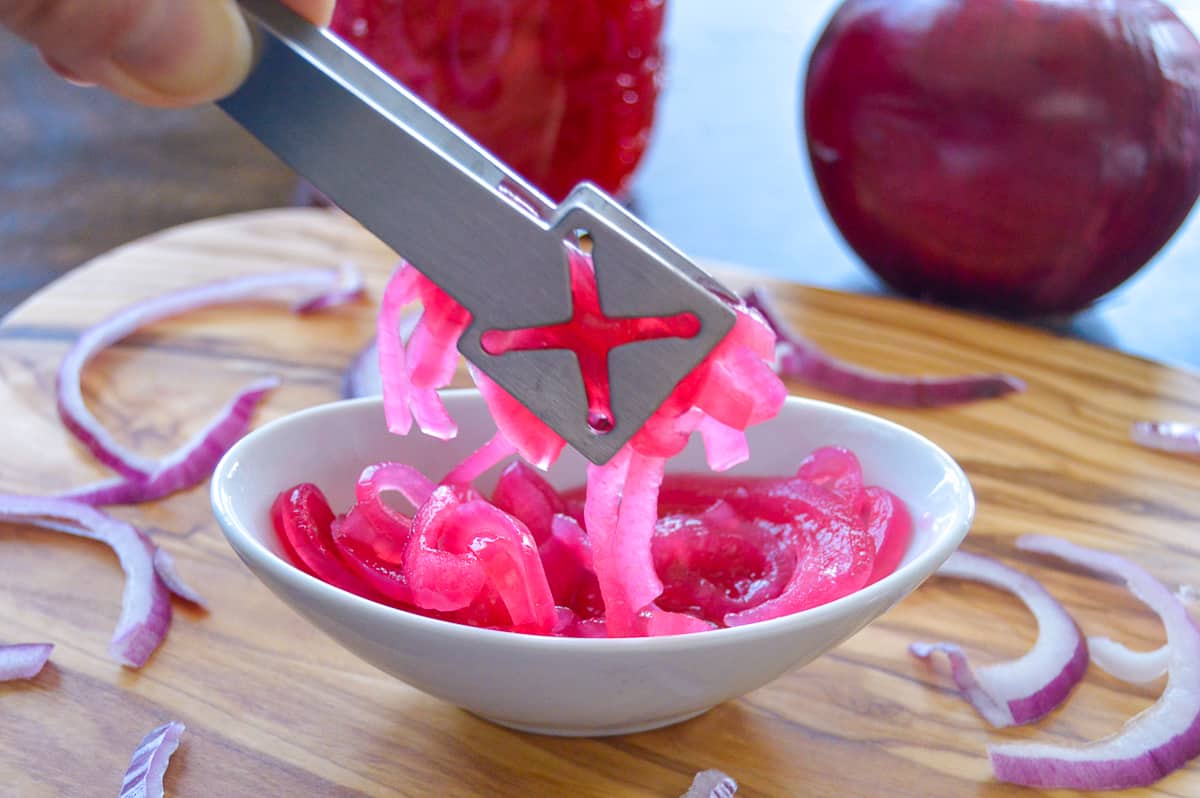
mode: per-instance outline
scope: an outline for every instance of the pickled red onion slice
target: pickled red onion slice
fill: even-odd
[[[556,461],[566,442],[556,433],[510,394],[473,365],[469,365],[467,369],[488,406],[499,431],[513,446],[522,458],[537,468],[546,469]]]
[[[695,429],[700,435],[704,444],[708,467],[715,472],[727,470],[749,459],[749,446],[744,431],[727,425],[710,416],[705,416]]]
[[[279,494],[271,508],[272,520],[282,542],[295,562],[311,574],[326,582],[349,592],[365,595],[359,581],[351,572],[338,554],[332,531],[334,514],[320,489],[312,484],[306,483]]]
[[[515,449],[508,439],[498,432],[490,440],[451,470],[442,480],[444,484],[467,485],[515,453]]]
[[[813,451],[802,461],[796,475],[828,490],[842,498],[851,509],[858,507],[864,490],[862,469],[858,459],[854,454],[843,448],[828,446]]]
[[[451,486],[439,486],[417,511],[402,563],[402,569],[415,605],[424,609],[443,611],[461,610],[469,606],[484,587],[485,574],[476,558],[468,552],[447,550],[443,538],[444,533],[452,528],[454,512],[463,502]]]
[[[39,643],[33,644],[14,644],[0,645],[0,682],[33,678],[40,672],[48,660],[53,648],[53,644]]]
[[[164,798],[163,778],[171,756],[177,750],[182,735],[186,728],[182,722],[172,721],[156,728],[145,735],[132,755],[130,763],[125,772],[118,798]]]
[[[664,590],[656,603],[664,609],[690,613],[711,622],[722,622],[727,615],[755,606],[780,595],[796,566],[796,550],[774,525],[739,517],[725,501],[719,501],[698,516],[688,513],[665,516],[658,521],[652,547],[656,569],[664,582]]]
[[[618,529],[618,520],[624,487],[627,482],[633,452],[629,447],[623,447],[609,462],[601,466],[589,462],[587,468],[587,489],[584,508],[585,525],[592,547],[594,565],[605,604],[609,630],[615,636],[627,636],[632,633],[634,616],[641,606],[632,608],[622,590],[624,582],[617,570],[615,546]]]
[[[386,421],[390,432],[399,435],[406,435],[411,428],[413,420],[411,406],[412,386],[404,340],[401,336],[400,326],[403,308],[417,299],[417,281],[422,278],[418,272],[406,263],[402,263],[391,276],[384,290],[377,319],[376,351],[381,379]]]
[[[988,751],[995,774],[1000,780],[1033,787],[1089,790],[1130,788],[1152,784],[1200,754],[1200,633],[1184,606],[1169,589],[1143,569],[1120,556],[1078,546],[1067,541],[1045,536],[1024,536],[1017,541],[1018,548],[1059,558],[1098,574],[1117,579],[1161,618],[1166,631],[1168,655],[1168,679],[1164,692],[1155,704],[1129,721],[1122,730],[1111,736],[1076,747],[1025,742],[994,745]]]
[[[781,594],[752,608],[729,614],[724,620],[727,626],[737,626],[768,620],[830,602],[856,591],[867,584],[874,569],[876,548],[874,539],[850,512],[837,495],[817,485],[798,478],[767,487],[766,491],[731,494],[727,501],[742,513],[776,523],[791,523],[795,525],[797,564]]]
[[[497,593],[503,603],[513,625],[534,633],[550,633],[556,622],[555,604],[533,536],[521,522],[485,501],[473,500],[457,506],[442,535],[442,542],[448,551],[474,554],[489,585]]]
[[[406,435],[414,419],[425,433],[443,439],[454,438],[458,427],[444,407],[436,391],[451,382],[458,364],[457,341],[470,322],[470,314],[409,264],[402,262],[393,274],[385,288],[377,323],[377,347],[384,399],[385,413],[391,432]],[[412,325],[406,341],[401,334],[402,311],[408,305],[419,300],[423,303],[424,310]]]
[[[715,630],[718,624],[685,613],[666,610],[654,604],[649,604],[638,614],[634,628],[637,634],[643,636],[658,636],[687,634]]]
[[[374,593],[402,603],[412,604],[412,596],[402,565],[411,532],[411,521],[401,515],[395,524],[377,527],[368,520],[362,508],[354,507],[343,517],[335,518],[330,528],[332,538],[342,561],[364,587],[353,591],[368,597]]]
[[[893,573],[899,566],[907,550],[911,539],[913,526],[909,512],[904,502],[886,489],[876,486],[870,486],[863,489],[862,512],[867,531],[875,541],[876,554],[869,585]]]
[[[565,512],[565,502],[549,483],[527,464],[519,460],[512,463],[504,469],[493,491],[491,500],[498,508],[519,519],[525,524],[539,544],[546,542],[552,533],[552,526],[557,514]]]
[[[577,520],[568,515],[553,515],[548,536],[539,546],[539,555],[543,564],[543,569],[556,604],[571,611],[572,615],[581,620],[603,615],[604,607],[594,569],[591,542]]]
[[[356,503],[373,522],[383,524],[410,524],[409,520],[383,502],[382,494],[387,491],[397,492],[405,498],[415,510],[427,501],[437,486],[415,467],[405,463],[393,462],[382,462],[367,466],[361,473],[355,488]]]
[[[1035,579],[990,558],[958,550],[938,569],[937,575],[980,582],[1012,593],[1028,607],[1038,624],[1038,638],[1033,648],[1020,658],[973,669],[961,649],[952,643],[914,643],[910,648],[915,656],[928,660],[934,652],[942,652],[950,661],[952,678],[961,694],[989,724],[1000,727],[1028,724],[1038,720],[1060,705],[1083,678],[1088,664],[1088,650],[1072,617]]]

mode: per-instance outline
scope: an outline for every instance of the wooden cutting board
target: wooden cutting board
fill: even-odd
[[[505,730],[417,692],[356,660],[276,600],[235,558],[210,514],[205,488],[114,513],[139,525],[175,556],[182,573],[211,600],[209,614],[179,604],[165,645],[140,672],[120,668],[105,652],[119,608],[122,573],[104,546],[0,524],[0,642],[55,642],[52,663],[33,681],[0,685],[0,794],[20,797],[116,795],[129,755],[146,730],[171,718],[189,727],[165,780],[174,796],[677,796],[698,770],[715,766],[735,776],[745,796],[995,796],[1026,793],[992,781],[984,746],[1005,739],[1079,740],[1102,736],[1153,702],[1162,684],[1131,688],[1093,669],[1066,707],[1032,729],[990,731],[938,673],[907,655],[910,640],[943,638],[961,642],[980,663],[1020,655],[1036,637],[1032,620],[1014,599],[984,587],[935,579],[837,650],[765,688],[674,728],[610,739],[554,739]],[[858,297],[772,282],[773,294],[795,324],[831,351],[869,367],[919,375],[1004,370],[1028,380],[1024,395],[951,409],[909,410],[863,406],[931,437],[961,462],[977,490],[980,511],[966,548],[1003,558],[1034,574],[1071,609],[1086,633],[1106,633],[1141,648],[1160,644],[1164,634],[1154,617],[1121,589],[1014,553],[1013,538],[1025,532],[1052,533],[1131,556],[1171,585],[1200,582],[1200,461],[1138,449],[1127,440],[1130,422],[1145,418],[1200,420],[1200,377],[1044,333],[889,299]],[[101,257],[36,295],[0,325],[0,491],[47,493],[105,475],[58,423],[52,394],[57,363],[81,328],[144,296],[248,272],[354,261],[368,276],[373,299],[302,320],[269,303],[205,311],[156,325],[100,356],[85,372],[85,392],[98,417],[141,450],[158,454],[183,441],[241,385],[257,375],[278,374],[285,380],[258,414],[257,423],[337,397],[342,370],[373,331],[373,302],[395,259],[387,249],[335,211],[283,210],[228,217],[172,230]],[[1200,795],[1200,763],[1167,779],[1141,795]]]

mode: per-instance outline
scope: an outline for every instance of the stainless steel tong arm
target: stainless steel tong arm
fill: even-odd
[[[596,187],[583,183],[558,207],[409,91],[383,73],[330,32],[312,25],[275,0],[241,0],[242,7],[257,29],[260,55],[248,81],[219,105],[274,152],[471,312],[473,324],[459,343],[460,351],[593,461],[604,462],[636,432],[676,385],[732,327],[734,313],[716,294],[726,293],[715,281]],[[593,241],[597,281],[604,313],[615,318],[694,312],[702,326],[695,338],[640,342],[624,348],[638,353],[609,359],[615,427],[605,435],[589,428],[581,378],[570,352],[513,352],[495,357],[484,352],[479,337],[489,329],[520,329],[566,322],[572,314],[572,299],[563,243],[585,230]]]

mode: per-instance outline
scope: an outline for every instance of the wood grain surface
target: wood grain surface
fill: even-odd
[[[209,511],[205,488],[115,513],[140,525],[177,558],[181,570],[212,602],[207,615],[179,604],[167,642],[141,671],[122,670],[105,652],[118,611],[122,577],[114,557],[100,544],[0,524],[0,642],[55,642],[52,663],[33,681],[0,685],[0,794],[25,798],[115,795],[129,755],[146,730],[171,718],[189,727],[165,780],[173,796],[672,796],[682,794],[696,770],[717,766],[737,778],[745,796],[1002,796],[1028,793],[992,781],[984,750],[987,742],[1015,738],[1073,741],[1104,735],[1153,702],[1162,683],[1132,688],[1093,670],[1066,707],[1032,729],[995,733],[948,688],[946,678],[906,654],[912,639],[955,639],[981,662],[1018,655],[1035,639],[1032,620],[1014,599],[983,587],[935,579],[831,654],[759,691],[674,728],[610,739],[554,739],[505,730],[423,695],[356,660],[285,607],[245,569],[224,541]],[[1086,633],[1107,633],[1138,647],[1156,646],[1164,636],[1157,621],[1124,590],[1013,552],[1014,536],[1039,531],[1130,555],[1169,584],[1195,583],[1200,555],[1199,461],[1138,449],[1128,441],[1127,426],[1140,418],[1200,419],[1200,378],[1074,341],[888,299],[851,296],[773,282],[774,297],[800,327],[829,350],[867,366],[915,374],[1005,370],[1029,381],[1024,395],[952,409],[908,410],[863,406],[929,436],[962,462],[979,495],[978,519],[965,547],[1004,558],[1035,574],[1070,607]],[[303,320],[270,303],[205,311],[156,325],[100,356],[85,372],[85,395],[100,419],[142,450],[157,454],[186,439],[241,383],[272,372],[285,380],[256,417],[256,423],[336,397],[343,367],[371,334],[374,301],[395,257],[353,223],[332,211],[288,210],[234,216],[180,228],[115,251],[68,275],[14,311],[0,327],[0,491],[46,494],[104,474],[56,420],[52,391],[57,362],[80,329],[136,299],[236,274],[354,260],[368,275],[373,299]],[[1200,795],[1200,765],[1193,766],[1136,795]]]

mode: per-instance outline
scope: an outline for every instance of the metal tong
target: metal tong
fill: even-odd
[[[461,353],[594,463],[605,463],[635,434],[678,384],[733,327],[732,294],[594,185],[582,182],[559,206],[554,204],[405,88],[388,77],[328,31],[312,25],[275,0],[241,0],[258,38],[257,61],[248,80],[219,107],[469,311],[473,321],[457,345]],[[564,323],[572,317],[572,300],[565,245],[589,238],[604,315],[617,318],[672,316],[691,312],[700,322],[696,336],[639,341],[612,350],[608,360],[612,423],[605,431],[590,425],[583,381],[575,354],[565,349],[525,350],[491,356],[481,344],[487,330],[516,330]]]

